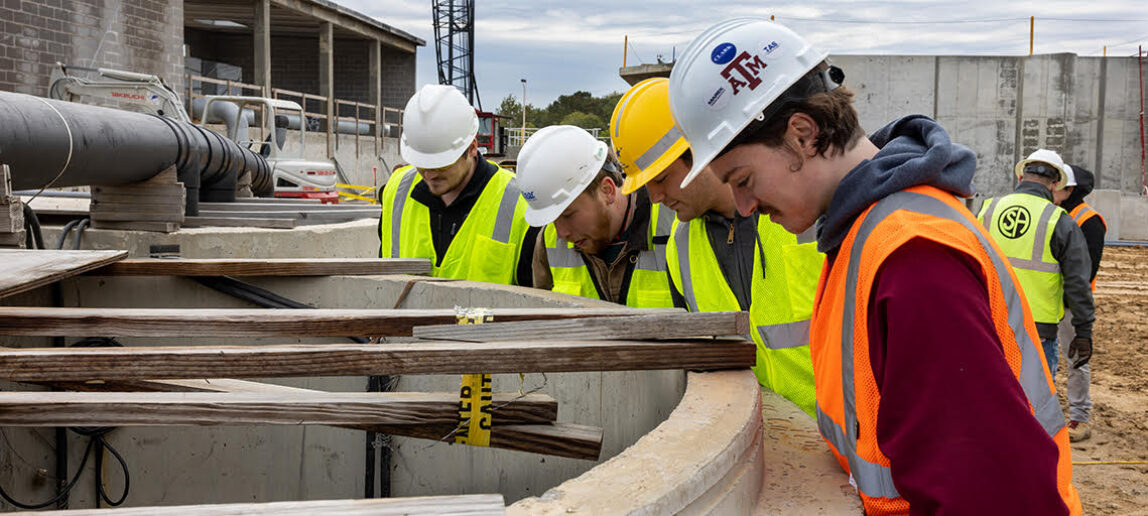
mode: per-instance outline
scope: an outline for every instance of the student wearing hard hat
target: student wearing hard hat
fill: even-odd
[[[1094,188],[1094,177],[1092,172],[1078,165],[1065,164],[1065,169],[1071,179],[1067,187],[1054,193],[1054,202],[1064,209],[1081,230],[1087,245],[1091,264],[1089,277],[1091,290],[1095,292],[1096,278],[1102,256],[1107,228],[1104,218],[1083,200]],[[1090,417],[1092,406],[1090,395],[1090,361],[1079,366],[1071,365],[1067,369],[1067,387],[1066,391],[1069,407],[1069,441],[1076,442],[1086,440],[1091,436]],[[1059,323],[1057,336],[1061,354],[1072,364],[1076,363],[1078,358],[1071,346],[1074,334],[1072,323],[1071,309],[1066,309],[1065,317]]]
[[[605,300],[640,308],[674,307],[666,269],[665,248],[673,218],[673,211],[652,203],[643,189],[626,195],[621,192],[622,174],[606,144],[579,127],[562,125],[542,128],[527,140],[519,153],[516,180],[527,203],[525,219],[531,226],[545,226],[536,243],[533,267],[535,287],[573,295]]]
[[[1019,182],[1012,193],[1003,197],[986,199],[977,217],[1009,258],[1030,307],[1042,344],[1048,368],[1055,377],[1058,360],[1057,325],[1064,316],[1066,305],[1071,311],[1075,335],[1068,348],[1068,354],[1076,357],[1071,367],[1078,368],[1088,363],[1092,354],[1091,333],[1094,316],[1093,300],[1089,282],[1091,261],[1083,233],[1069,215],[1053,202],[1058,198],[1067,198],[1064,188],[1077,184],[1060,156],[1052,150],[1038,149],[1017,164],[1013,169]]]
[[[653,78],[638,83],[622,96],[613,113],[610,124],[612,146],[626,175],[621,190],[626,195],[645,187],[652,201],[673,209],[677,215],[667,249],[667,263],[675,293],[680,293],[689,311],[750,311],[753,327],[751,336],[757,345],[757,364],[753,369],[762,385],[784,396],[812,416],[815,403],[812,366],[809,358],[808,327],[818,274],[824,258],[813,243],[798,244],[796,237],[761,214],[738,215],[731,190],[706,173],[685,188],[678,187],[690,168],[691,158],[689,147],[671,119],[667,78]]]
[[[958,197],[971,197],[976,154],[952,141],[936,122],[918,114],[899,119],[865,137],[841,70],[828,65],[825,55],[789,29],[760,18],[740,18],[718,23],[695,39],[676,63],[670,77],[670,108],[692,151],[692,166],[682,187],[708,172],[730,186],[741,213],[762,212],[794,234],[818,224],[818,248],[827,254],[811,322],[810,348],[815,377],[818,429],[859,492],[867,514],[1080,514],[1082,505],[1071,483],[1071,455],[1051,376],[1045,368],[1034,322],[1005,257]]]
[[[513,174],[482,158],[478,151],[477,140],[478,119],[475,110],[454,86],[427,85],[414,94],[407,104],[403,116],[403,133],[400,140],[400,154],[410,165],[394,171],[381,194],[380,257],[431,259],[433,276],[505,284],[531,286],[531,261],[536,232],[523,221],[526,205],[513,181]]]

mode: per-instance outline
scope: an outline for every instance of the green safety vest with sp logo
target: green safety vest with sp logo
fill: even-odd
[[[757,242],[752,271],[750,310],[751,336],[757,347],[756,365],[752,368],[761,385],[785,397],[813,417],[816,399],[809,343],[809,326],[817,284],[825,255],[816,250],[816,243],[798,244],[795,236],[761,214],[757,224]],[[700,217],[688,222],[675,221],[673,235],[667,249],[667,260],[671,279],[686,301],[688,309],[693,312],[738,311],[740,306],[720,267],[706,231],[704,218]]]
[[[1064,315],[1063,280],[1059,263],[1051,254],[1051,240],[1056,223],[1066,212],[1061,208],[1039,196],[1023,193],[1013,193],[1003,197],[985,199],[978,218],[1009,259],[1030,307],[1035,322],[1051,324],[1057,324]]]

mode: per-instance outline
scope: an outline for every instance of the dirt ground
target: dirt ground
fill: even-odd
[[[1092,414],[1093,432],[1091,439],[1072,444],[1073,461],[1148,461],[1148,248],[1106,247],[1098,276],[1094,333],[1094,355],[1091,362],[1092,376],[1091,394],[1094,406]],[[1086,514],[1148,515],[1148,464],[1079,465],[1074,465],[1074,482],[1082,498]],[[1062,367],[1057,379],[1062,405],[1067,406],[1064,398],[1065,378]]]

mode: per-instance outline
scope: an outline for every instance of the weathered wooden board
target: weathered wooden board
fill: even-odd
[[[446,325],[414,327],[413,336],[424,339],[482,342],[522,340],[533,340],[542,337],[549,339],[593,340],[644,339],[671,339],[712,336],[749,335],[749,317],[747,312],[701,312],[697,313],[678,313],[541,321],[515,322],[494,322],[476,325]]]
[[[603,437],[603,428],[569,423],[550,423],[546,424],[497,425],[492,428],[490,447],[586,460],[597,460],[600,456]],[[318,391],[266,383],[232,379],[200,379],[196,380],[147,380],[75,382],[34,382],[42,385],[65,389],[90,392],[123,391],[166,392],[306,393],[323,393]],[[336,425],[346,428],[384,433],[393,435],[449,442],[457,425],[440,424],[436,425]]]
[[[108,264],[125,258],[129,254],[125,251],[90,251],[24,250],[6,249],[0,251],[0,298],[34,289]]]
[[[235,425],[455,425],[458,421],[459,399],[457,393],[394,392],[376,393],[277,392],[255,393],[169,392],[0,392],[0,426],[142,426]],[[556,419],[558,406],[554,399],[544,394],[493,393],[492,412],[493,424],[549,423]]]
[[[339,275],[429,274],[431,270],[430,261],[425,259],[400,259],[356,258],[347,259],[329,258],[307,259],[127,259],[96,270],[89,273],[96,275],[149,276],[321,276]]]
[[[217,309],[63,308],[0,307],[0,335],[49,336],[77,336],[100,335],[127,336],[238,337],[275,336],[318,337],[331,336],[411,336],[413,327],[457,322],[457,311],[449,309],[308,309]],[[643,310],[619,307],[615,308],[512,308],[487,310],[498,321],[510,321],[614,316],[638,313],[674,312],[685,313],[675,309]]]
[[[316,515],[365,516],[495,516],[505,515],[505,504],[502,495],[466,495],[423,497],[312,501],[172,506],[25,512],[9,513],[16,515],[98,516],[153,516],[157,514],[169,514],[183,516],[312,516]]]
[[[396,374],[456,374],[688,369],[710,370],[751,367],[756,361],[756,345],[745,339],[727,340],[700,339],[689,341],[522,341],[485,343],[481,345],[449,342],[400,343],[379,345],[362,344],[158,347],[124,348],[55,348],[5,349],[0,352],[0,378],[12,381],[71,381],[230,377],[234,378],[332,376],[362,376]]]

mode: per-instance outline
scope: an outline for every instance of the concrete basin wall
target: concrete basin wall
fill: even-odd
[[[131,474],[131,491],[126,506],[360,498],[364,496],[366,445],[363,432],[319,426],[265,427],[185,427],[119,428],[106,438],[126,458]],[[509,502],[543,492],[594,467],[597,463],[512,451],[478,448],[397,437],[392,446],[391,496],[501,492]],[[684,390],[686,373],[681,371],[527,374],[523,390],[537,388],[559,400],[559,421],[604,427],[603,461],[617,454],[662,422],[676,406]],[[400,308],[614,306],[600,302],[531,289],[409,276],[307,278],[246,278],[250,282],[293,299],[324,308],[393,308],[407,283],[415,282]],[[329,249],[345,249],[351,256],[369,255],[372,220],[332,228],[308,227],[295,230],[183,231],[170,235],[95,230],[85,235],[85,248],[127,248],[140,257],[155,243],[179,243],[187,257],[244,256],[331,256]],[[184,278],[86,276],[63,281],[64,306],[107,307],[251,307]],[[22,501],[43,501],[54,495],[53,429],[3,428],[7,445],[0,445],[0,485]],[[257,339],[185,338],[119,338],[125,346],[316,343],[337,340],[277,338]],[[360,392],[366,389],[366,377],[273,379],[272,383],[331,391]],[[458,391],[458,376],[402,376],[398,390]],[[71,496],[71,508],[95,507],[91,460]],[[0,305],[45,306],[51,302],[46,287],[1,301]],[[110,459],[104,463],[105,485],[114,498],[124,486],[118,466]],[[80,462],[87,439],[69,433],[69,462],[72,473]],[[17,347],[50,346],[49,338],[4,338],[0,345]],[[518,375],[495,375],[495,390],[517,391],[521,384]],[[30,388],[0,382],[0,390]]]

